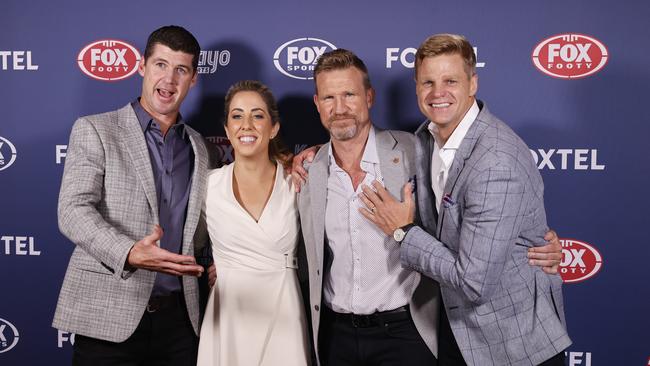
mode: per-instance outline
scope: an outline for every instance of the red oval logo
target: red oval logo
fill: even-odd
[[[586,280],[594,276],[602,268],[602,258],[599,252],[591,245],[584,242],[573,239],[560,239],[563,255],[559,270],[564,283],[569,283],[578,282]]]
[[[137,49],[128,43],[118,40],[101,40],[92,43],[84,47],[80,52],[77,58],[78,64],[81,70],[87,75],[95,79],[105,81],[115,81],[124,79],[129,77],[137,71],[139,62],[141,57]]]
[[[548,75],[559,78],[572,79],[585,77],[594,74],[603,68],[607,62],[608,58],[608,52],[604,44],[592,37],[580,34],[561,34],[546,39],[539,43],[534,50],[532,56],[533,63],[539,70]]]

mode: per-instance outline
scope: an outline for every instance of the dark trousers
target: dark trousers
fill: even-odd
[[[408,310],[394,313],[378,313],[368,316],[359,316],[355,318],[350,314],[341,314],[335,313],[324,306],[324,310],[320,325],[319,345],[321,364],[325,366],[377,366],[406,365],[415,366],[419,365],[434,366],[437,361],[418,333]]]
[[[150,302],[152,312],[146,311],[135,331],[126,341],[117,343],[76,335],[73,350],[72,366],[106,366],[110,365],[133,366],[195,366],[197,356],[198,340],[190,321],[181,295],[172,295],[172,296]]]
[[[439,329],[439,365],[442,366],[467,366],[466,365],[452,332],[444,306],[441,306],[440,322]],[[565,366],[565,359],[564,352],[561,352],[550,359],[544,362],[539,366]]]

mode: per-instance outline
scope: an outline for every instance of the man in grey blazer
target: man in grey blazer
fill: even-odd
[[[414,173],[414,135],[398,131],[382,131],[372,126],[369,113],[374,97],[366,67],[360,59],[350,51],[338,49],[320,57],[315,70],[316,94],[314,98],[322,123],[330,133],[331,141],[321,147],[309,166],[309,177],[297,195],[309,273],[309,304],[314,346],[320,365],[402,365],[407,358],[410,365],[434,365],[437,344],[435,328],[437,313],[437,284],[416,272],[403,269],[400,263],[398,245],[366,221],[358,211],[361,203],[357,197],[360,183],[380,179],[391,192],[398,195],[402,187]]]
[[[141,97],[115,111],[79,118],[72,128],[59,199],[58,216],[60,229],[75,245],[60,293],[53,324],[55,328],[76,333],[73,355],[74,365],[195,365],[199,322],[199,290],[197,280],[204,268],[196,263],[195,254],[204,243],[200,212],[205,193],[208,154],[202,136],[185,124],[179,114],[180,105],[197,78],[196,70],[200,48],[194,36],[182,27],[167,26],[154,31],[149,37],[138,71],[143,77]]]
[[[564,365],[564,351],[571,343],[565,327],[560,276],[545,273],[538,267],[528,265],[527,250],[540,242],[547,228],[543,197],[543,182],[526,145],[510,128],[491,114],[484,103],[475,100],[478,83],[475,67],[476,59],[472,46],[463,36],[443,34],[429,37],[416,52],[416,91],[420,109],[428,119],[417,131],[416,167],[418,182],[416,198],[421,226],[414,226],[415,201],[408,186],[401,203],[375,183],[376,192],[364,186],[365,216],[400,241],[402,264],[439,282],[444,306],[440,311],[440,365]]]

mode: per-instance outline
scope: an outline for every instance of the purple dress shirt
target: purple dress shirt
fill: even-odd
[[[168,251],[180,254],[183,240],[183,231],[185,222],[191,184],[191,179],[194,166],[194,154],[189,137],[185,132],[185,125],[180,116],[175,124],[163,135],[159,123],[141,106],[139,99],[131,103],[143,131],[149,153],[155,185],[159,210],[159,223],[163,230],[163,236],[160,241],[160,246]],[[182,291],[180,277],[161,273],[157,273],[153,289],[152,296],[164,296],[174,292]]]

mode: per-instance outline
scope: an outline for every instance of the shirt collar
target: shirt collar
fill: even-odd
[[[154,119],[143,107],[140,102],[140,98],[136,98],[131,104],[132,108],[133,108],[139,123],[141,127],[144,133],[150,126]],[[176,123],[172,127],[173,130],[177,130],[184,137],[185,128],[184,127],[185,123],[182,117],[179,112]],[[180,127],[173,128],[178,125]]]
[[[379,164],[379,160],[376,145],[375,127],[371,124],[368,137],[364,150],[361,161],[362,168],[364,168],[364,163],[371,164]],[[330,167],[334,167],[338,169],[341,169],[336,162],[333,153],[331,141],[328,152]]]

